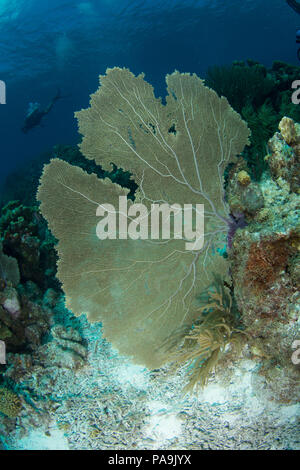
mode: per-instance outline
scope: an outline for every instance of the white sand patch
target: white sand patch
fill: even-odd
[[[18,444],[18,450],[69,450],[68,442],[63,432],[55,426],[50,430],[50,434],[49,436],[45,434],[43,429],[37,429],[30,432],[26,437],[19,439]]]
[[[153,443],[154,448],[160,446],[164,445],[165,442],[175,438],[181,434],[182,430],[181,428],[182,424],[181,420],[176,416],[178,413],[171,410],[170,405],[155,400],[148,403],[148,406],[151,412],[150,418],[148,422],[143,431],[145,439],[150,439]]]
[[[129,387],[133,387],[139,390],[146,390],[149,385],[149,382],[147,370],[143,367],[133,364],[127,363],[129,364],[123,364],[112,371],[112,375],[115,379],[123,388]]]

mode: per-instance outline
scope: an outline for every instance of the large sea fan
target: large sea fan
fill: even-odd
[[[101,78],[101,86],[91,97],[90,108],[76,113],[83,140],[80,147],[85,157],[93,159],[105,169],[111,169],[111,163],[131,172],[138,186],[135,203],[143,203],[151,213],[151,203],[183,204],[205,204],[205,236],[202,250],[186,251],[184,239],[155,240],[109,239],[100,241],[95,234],[98,220],[96,209],[106,202],[118,208],[119,196],[126,196],[128,191],[107,179],[103,180],[56,158],[45,166],[38,193],[42,213],[48,221],[50,229],[59,241],[57,248],[59,256],[58,275],[66,295],[66,304],[76,315],[87,314],[90,321],[102,321],[104,334],[122,353],[130,355],[135,361],[151,368],[162,364],[168,357],[159,346],[168,335],[183,324],[192,322],[197,317],[197,295],[211,283],[213,272],[225,275],[227,270],[226,261],[216,251],[226,243],[228,211],[223,197],[223,170],[243,149],[248,142],[249,131],[246,124],[230,106],[225,98],[220,98],[195,75],[176,73],[167,76],[168,94],[165,105],[154,96],[152,86],[145,81],[143,75],[135,76],[127,69],[114,68],[107,70],[107,74]],[[129,209],[133,201],[128,201]]]

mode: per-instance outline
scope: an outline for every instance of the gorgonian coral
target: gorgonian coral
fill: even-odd
[[[223,197],[223,175],[225,166],[240,153],[248,142],[249,131],[246,124],[230,106],[225,98],[220,98],[195,75],[176,73],[167,76],[168,93],[165,105],[155,97],[152,86],[145,81],[143,74],[135,77],[128,69],[112,68],[101,79],[101,86],[91,97],[90,108],[76,113],[83,140],[80,147],[85,157],[94,161],[108,171],[112,163],[131,172],[138,187],[134,203],[143,203],[150,214],[152,203],[188,204],[195,210],[196,204],[205,204],[205,234],[202,250],[185,251],[185,240],[170,236],[169,240],[157,239],[109,239],[100,241],[96,235],[96,227],[99,219],[96,215],[97,208],[106,202],[118,208],[120,196],[126,196],[128,191],[107,179],[100,180],[95,176],[56,158],[45,166],[38,193],[42,213],[48,221],[50,229],[58,240],[58,277],[62,281],[68,307],[77,315],[86,313],[90,321],[102,321],[104,334],[121,352],[132,356],[135,361],[155,368],[167,360],[167,355],[158,346],[170,332],[185,323],[191,323],[197,316],[195,296],[212,282],[212,271],[225,275],[227,270],[226,260],[217,254],[217,248],[225,246],[228,227],[228,210]],[[128,201],[128,212],[133,202]]]

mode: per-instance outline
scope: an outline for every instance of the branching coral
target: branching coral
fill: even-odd
[[[226,242],[228,210],[223,198],[223,172],[227,164],[241,152],[248,141],[249,131],[246,124],[230,106],[225,98],[220,98],[195,75],[175,73],[167,76],[168,94],[165,105],[154,96],[153,89],[144,79],[143,74],[136,77],[127,69],[109,68],[106,76],[101,77],[101,87],[92,95],[90,108],[76,113],[80,131],[84,137],[80,147],[84,155],[107,170],[111,168],[111,163],[130,171],[139,187],[134,201],[143,203],[150,214],[152,203],[190,204],[195,211],[196,204],[205,204],[205,238],[202,250],[185,251],[184,240],[173,238],[166,240],[120,239],[99,241],[96,235],[97,218],[96,209],[107,201],[115,207],[119,207],[119,196],[126,196],[128,191],[107,179],[102,180],[60,160],[54,159],[44,169],[38,193],[42,213],[48,221],[50,229],[58,240],[58,277],[62,281],[68,307],[77,315],[86,313],[90,321],[102,321],[105,336],[123,353],[132,356],[134,360],[152,368],[161,365],[167,358],[157,347],[170,331],[187,322],[192,322],[197,316],[194,308],[196,295],[209,285],[212,279],[212,270],[225,276],[227,269],[226,260],[217,254],[217,248],[222,248]]]

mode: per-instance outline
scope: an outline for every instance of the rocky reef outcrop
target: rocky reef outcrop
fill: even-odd
[[[250,353],[260,364],[260,372],[264,386],[268,389],[272,398],[285,402],[296,402],[300,394],[300,367],[292,362],[292,343],[300,337],[300,294],[299,290],[300,282],[299,262],[300,258],[300,187],[299,183],[300,175],[299,167],[300,161],[300,126],[291,119],[284,117],[279,124],[279,131],[268,141],[269,152],[265,159],[269,167],[260,182],[252,182],[244,162],[239,162],[230,175],[227,194],[232,214],[245,220],[244,226],[237,229],[232,239],[232,245],[229,255],[235,299],[247,334]]]
[[[32,209],[13,203],[2,210],[0,233],[4,245],[0,241],[0,341],[5,344],[5,359],[1,358],[0,373],[0,436],[21,430],[21,435],[26,435],[26,430],[38,424],[50,422],[53,402],[62,401],[61,391],[55,393],[56,378],[67,376],[70,381],[77,371],[86,364],[87,354],[87,346],[83,340],[78,324],[64,307],[62,294],[59,288],[47,287],[51,284],[58,285],[53,278],[56,270],[46,273],[42,268],[43,253],[55,251],[53,240],[46,249],[42,247],[45,240],[45,232],[39,232],[38,228],[42,222],[38,220],[35,224],[19,214],[33,215]],[[49,264],[55,267],[55,259],[50,257]],[[33,281],[36,275],[37,284]]]

